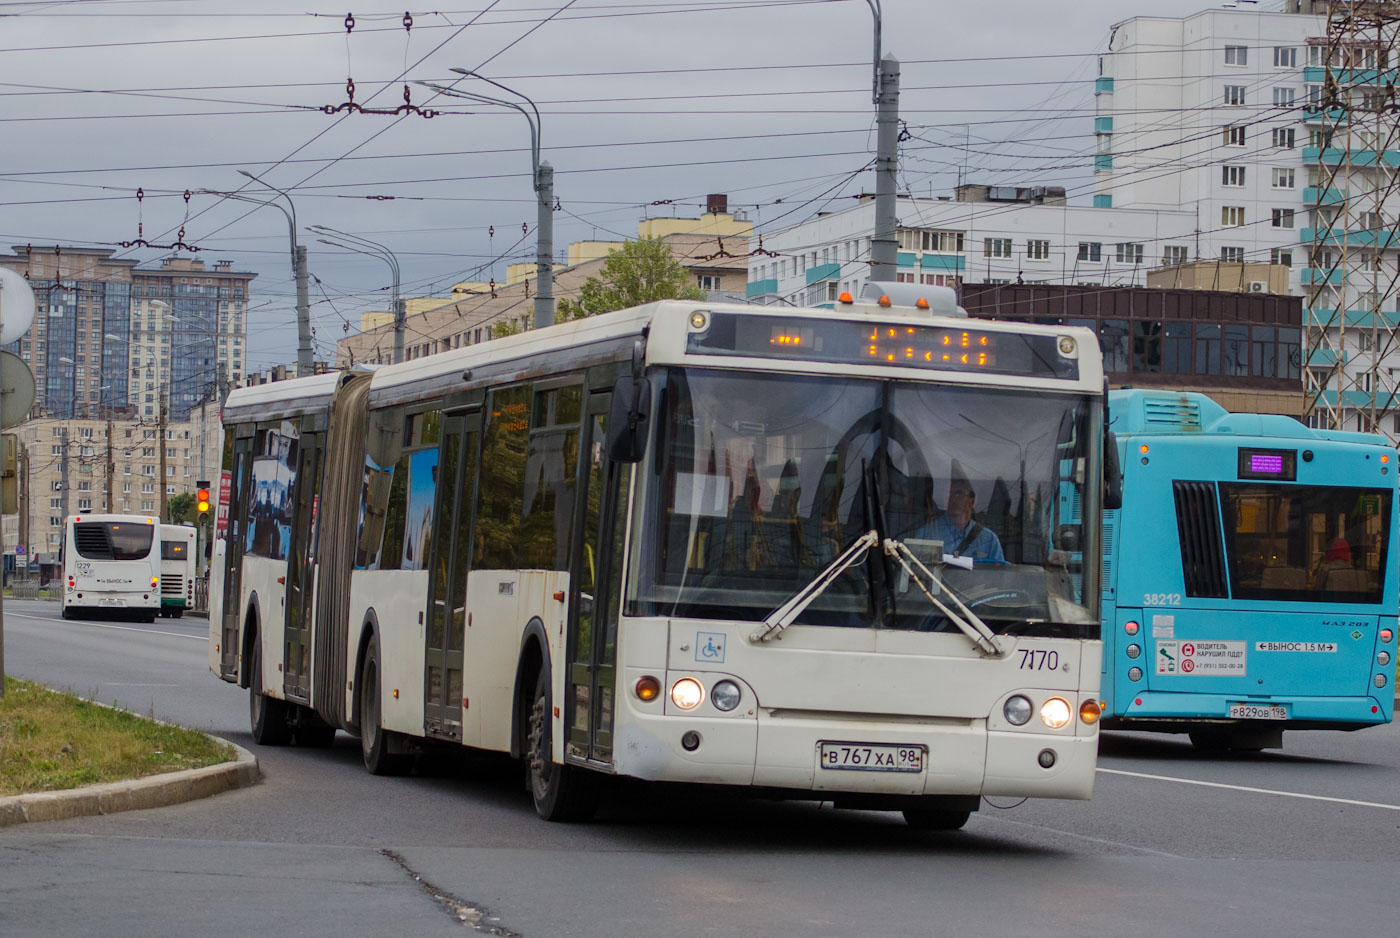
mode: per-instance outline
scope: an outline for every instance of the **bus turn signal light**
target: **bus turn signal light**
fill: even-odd
[[[1086,700],[1081,703],[1079,710],[1079,715],[1082,722],[1087,725],[1092,725],[1098,722],[1101,714],[1100,704],[1095,700]]]
[[[644,676],[638,680],[634,690],[637,697],[644,702],[649,702],[656,699],[659,695],[661,688],[659,680],[651,676]]]

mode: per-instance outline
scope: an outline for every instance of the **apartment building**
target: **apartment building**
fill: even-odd
[[[160,399],[167,399],[169,417],[181,420],[202,401],[213,398],[222,382],[236,384],[246,372],[247,303],[250,284],[257,274],[233,270],[231,261],[213,262],[180,257],[163,259],[157,268],[140,268],[135,260],[114,257],[114,250],[87,247],[18,245],[11,256],[0,254],[0,264],[28,277],[38,300],[34,325],[24,337],[6,347],[29,363],[37,383],[36,416],[102,418],[110,414],[158,419]]]

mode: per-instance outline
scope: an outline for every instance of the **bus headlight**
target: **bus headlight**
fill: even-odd
[[[743,694],[739,687],[734,681],[724,680],[715,684],[711,690],[711,702],[717,709],[727,712],[734,710],[739,704]]]
[[[1044,724],[1051,729],[1060,729],[1064,727],[1071,721],[1072,711],[1067,701],[1058,697],[1052,697],[1043,704],[1040,710],[1040,716]]]
[[[1003,709],[1004,715],[1008,722],[1017,726],[1025,725],[1030,719],[1033,709],[1030,700],[1020,695],[1016,695],[1009,698],[1005,703]]]
[[[691,710],[699,706],[704,697],[704,691],[702,686],[695,678],[686,677],[676,681],[671,690],[671,699],[676,706],[683,710]]]

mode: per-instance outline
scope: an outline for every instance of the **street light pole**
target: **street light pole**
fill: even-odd
[[[291,257],[296,284],[297,298],[298,343],[297,376],[308,376],[314,372],[314,359],[311,335],[307,259],[306,248],[297,241],[297,227],[294,203],[286,191],[273,186],[253,173],[240,169],[240,174],[259,183],[285,199],[290,209],[290,213],[283,211],[288,217],[291,246]]]
[[[404,357],[404,337],[406,329],[406,318],[405,305],[400,295],[401,281],[400,268],[396,255],[386,246],[363,237],[320,225],[312,225],[307,229],[330,237],[318,239],[322,243],[383,260],[389,265],[393,276],[394,339],[393,358],[394,363],[402,362]]]
[[[533,187],[537,197],[537,285],[534,322],[536,328],[553,324],[555,309],[553,286],[553,213],[554,198],[552,165],[540,159],[542,128],[538,108],[529,97],[518,91],[468,69],[452,68],[453,73],[483,81],[521,99],[529,106],[529,110],[518,102],[464,91],[451,87],[425,82],[417,83],[446,95],[511,108],[522,114],[530,125]]]

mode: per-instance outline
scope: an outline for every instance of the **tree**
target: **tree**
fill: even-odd
[[[519,321],[512,319],[503,319],[493,324],[490,328],[490,337],[493,339],[498,339],[518,334],[526,330]]]
[[[167,507],[168,523],[177,524],[194,521],[196,512],[196,499],[192,493],[181,493],[167,498]]]
[[[669,246],[661,238],[643,238],[635,241],[626,241],[622,247],[609,255],[602,265],[599,277],[589,277],[582,286],[577,300],[561,299],[558,305],[558,321],[567,321],[665,299],[703,299],[706,293],[690,283],[691,275],[675,258]]]

